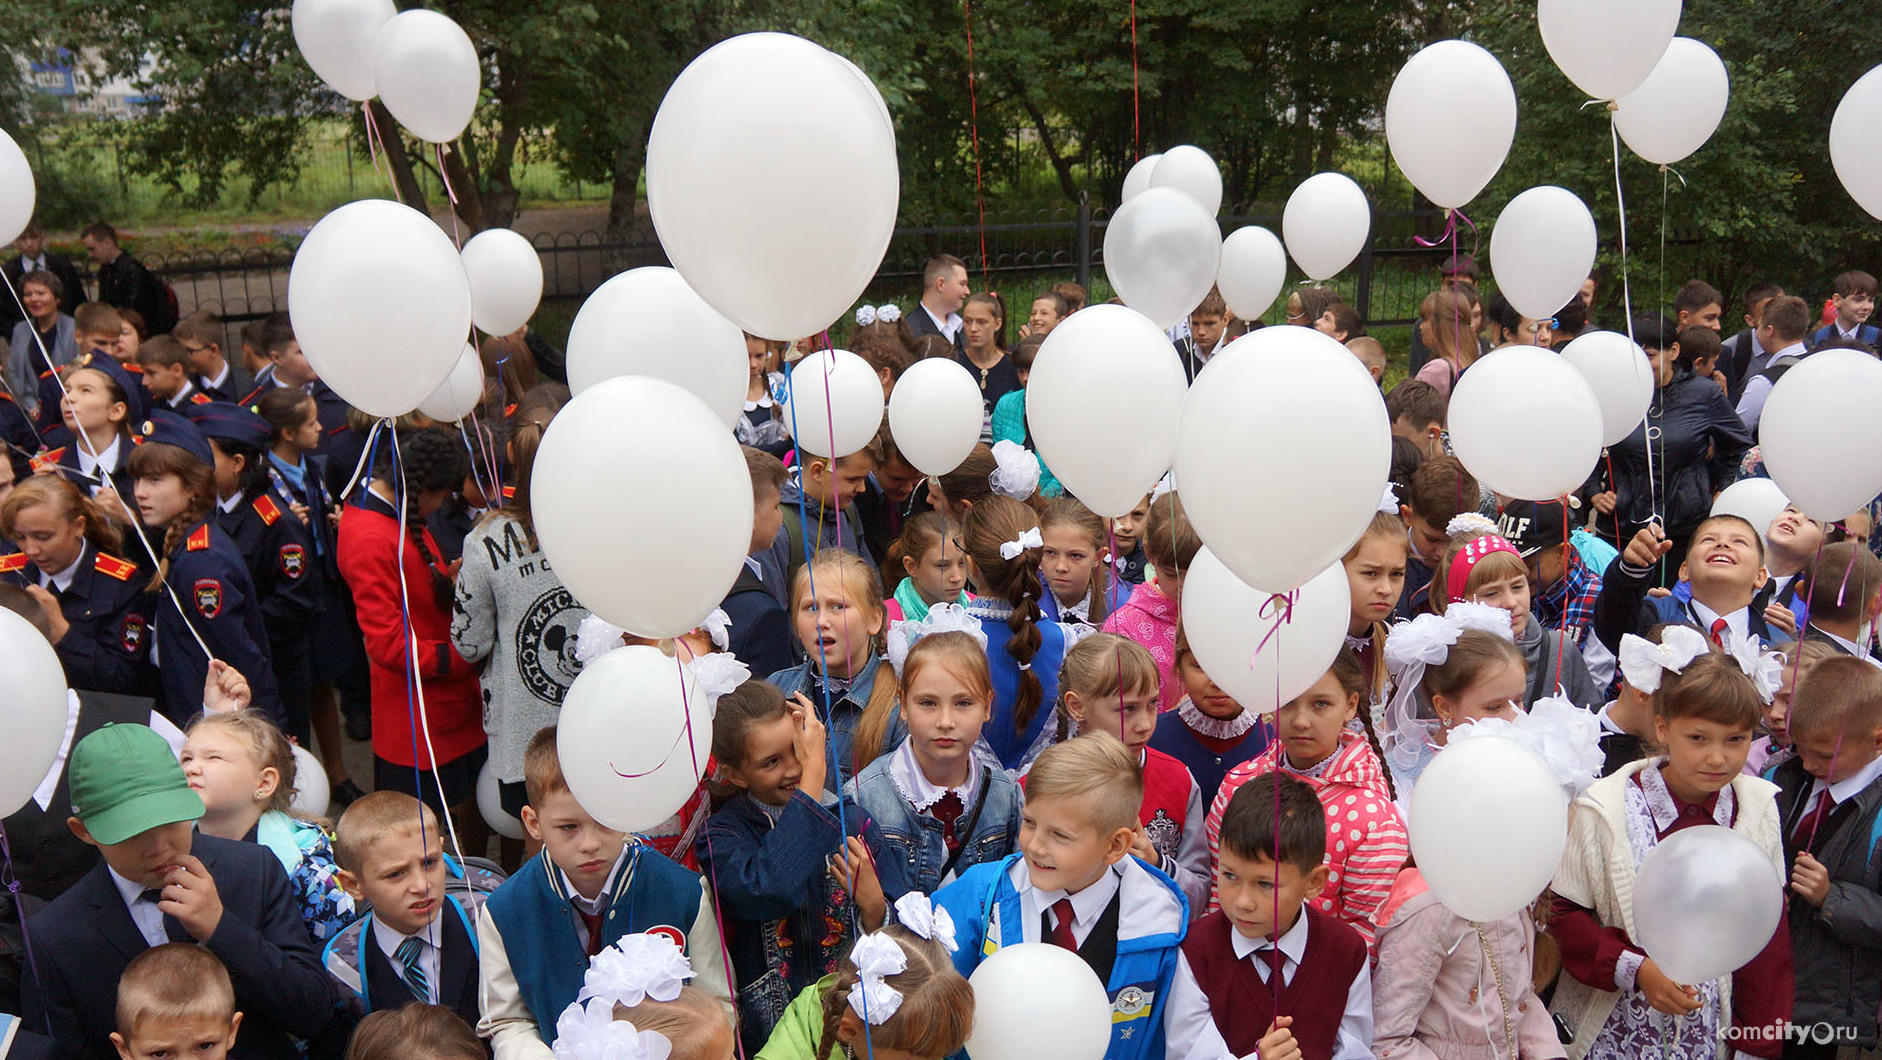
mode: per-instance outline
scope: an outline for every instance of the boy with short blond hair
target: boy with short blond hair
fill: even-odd
[[[202,947],[184,943],[169,943],[145,951],[129,964],[119,981],[116,1008],[116,1030],[109,1037],[121,1060],[224,1060],[235,1041],[242,1020],[228,971],[214,954]]]
[[[1381,384],[1384,370],[1387,364],[1387,354],[1379,340],[1368,335],[1362,335],[1348,339],[1344,344],[1347,350],[1353,354],[1367,370],[1375,384]]]
[[[1134,755],[1115,737],[1099,731],[1050,747],[1035,760],[1029,773],[1017,854],[974,866],[934,895],[936,905],[948,910],[956,927],[955,966],[965,976],[1004,946],[1044,942],[1074,951],[1105,985],[1111,1008],[1111,1040],[1107,1060],[1160,1060],[1165,1054],[1165,1012],[1208,1005],[1176,976],[1188,921],[1188,903],[1171,879],[1129,853],[1139,822],[1144,780]]]
[[[595,821],[574,798],[561,771],[553,725],[538,732],[525,752],[524,769],[529,802],[520,816],[529,834],[544,846],[487,900],[477,928],[485,1005],[478,1032],[491,1039],[497,1060],[551,1060],[557,1019],[579,993],[590,957],[627,934],[653,932],[668,936],[684,948],[696,974],[691,983],[730,1004],[729,983],[709,893],[702,878],[640,843]]]

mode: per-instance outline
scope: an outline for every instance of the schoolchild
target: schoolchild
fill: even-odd
[[[1095,632],[1115,609],[1125,602],[1133,591],[1113,578],[1108,564],[1101,563],[1105,542],[1104,521],[1074,497],[1050,497],[1037,502],[1042,539],[1041,572],[1049,590],[1041,596],[1041,608],[1048,619],[1067,623],[1087,632]]]
[[[1432,604],[1440,613],[1456,602],[1474,602],[1505,610],[1509,615],[1514,639],[1525,658],[1528,682],[1522,705],[1528,706],[1559,691],[1573,703],[1593,711],[1606,699],[1589,672],[1582,653],[1569,633],[1543,628],[1532,612],[1531,585],[1527,566],[1512,544],[1495,532],[1493,522],[1472,512],[1451,522],[1452,542],[1433,578]]]
[[[163,1060],[186,1055],[196,1060],[224,1060],[235,1045],[242,1019],[228,971],[208,948],[177,942],[151,948],[132,960],[117,983],[116,1030],[109,1036],[120,1060]]]
[[[1186,692],[1175,710],[1160,714],[1149,747],[1174,757],[1188,768],[1205,797],[1211,799],[1229,770],[1260,755],[1270,742],[1273,725],[1256,712],[1247,709],[1206,674],[1188,642],[1186,630],[1179,624],[1176,641],[1177,672]]]
[[[114,490],[130,508],[135,508],[127,465],[133,446],[131,427],[142,423],[149,407],[138,384],[114,359],[102,354],[83,354],[61,371],[64,387],[61,393],[55,380],[50,398],[52,408],[62,421],[67,441],[40,454],[32,463],[36,472],[55,472],[72,480],[112,509],[118,509],[117,502],[100,494]]]
[[[893,574],[898,568],[904,575],[883,605],[890,623],[924,620],[932,606],[945,602],[965,606],[970,599],[964,588],[967,580],[966,556],[961,546],[959,531],[940,512],[928,511],[911,517],[904,525],[886,568]]]
[[[1182,579],[1201,548],[1201,541],[1189,521],[1175,490],[1155,497],[1141,539],[1156,579],[1138,586],[1127,601],[1104,622],[1102,630],[1128,637],[1147,648],[1158,664],[1161,712],[1174,709],[1183,692],[1175,672],[1175,635],[1181,612]]]
[[[754,520],[747,558],[721,607],[730,621],[727,649],[753,672],[767,674],[791,667],[795,661],[787,584],[767,582],[759,557],[768,551],[782,524],[781,493],[788,475],[777,458],[752,446],[742,447],[753,491]]]
[[[1105,520],[1107,536],[1106,561],[1113,571],[1121,592],[1129,593],[1144,582],[1149,561],[1142,544],[1143,529],[1150,513],[1151,496],[1147,494],[1129,513]]]
[[[1383,658],[1383,648],[1393,615],[1397,612],[1402,597],[1410,552],[1406,528],[1399,515],[1399,505],[1389,489],[1378,513],[1342,559],[1351,597],[1350,614],[1345,643],[1359,663],[1368,689],[1363,709],[1376,714],[1389,698],[1390,684]]]

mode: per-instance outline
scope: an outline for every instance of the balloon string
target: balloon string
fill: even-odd
[[[372,164],[375,174],[381,176],[391,185],[396,201],[403,203],[402,192],[394,175],[388,157],[383,172],[381,168],[381,155],[383,148],[383,135],[379,129],[369,101],[363,101],[361,105]]]
[[[454,243],[461,254],[463,245],[457,218],[459,199],[452,186],[446,166],[444,144],[434,144],[439,177],[451,205],[450,211]],[[474,328],[471,336],[474,341]]]
[[[1272,619],[1271,625],[1258,644],[1248,666],[1252,669],[1260,653],[1279,632],[1284,624],[1291,623],[1294,608],[1298,601],[1300,590],[1296,589],[1285,593],[1270,595],[1258,610],[1258,617],[1264,619]]]
[[[965,27],[965,36],[968,83],[970,98],[970,132],[975,165],[976,197],[980,247],[980,262],[983,286],[989,283],[984,187],[978,125],[977,90],[974,62],[974,50],[970,0],[961,0]]]
[[[1630,281],[1628,271],[1628,253],[1624,195],[1621,173],[1621,155],[1618,129],[1613,122],[1613,112],[1616,105],[1609,101],[1610,125],[1617,205],[1622,274],[1624,309],[1627,319],[1627,333],[1631,341],[1635,339],[1633,328]]]
[[[43,997],[43,980],[38,969],[28,929],[28,919],[21,900],[22,887],[15,873],[9,840],[3,822],[0,822],[0,858],[4,864],[0,868],[0,878],[6,890],[12,896],[14,911],[20,922],[22,948],[25,954],[28,971]],[[54,1036],[49,1012],[43,1013],[46,1024],[46,1032],[49,1037]]]
[[[1457,237],[1459,233],[1458,221],[1462,221],[1475,234],[1478,226],[1460,209],[1447,209],[1445,229],[1434,239],[1427,239],[1421,236],[1414,236],[1414,241],[1422,247],[1431,248],[1442,246],[1447,240],[1451,243],[1453,251],[1453,267],[1455,262]]]

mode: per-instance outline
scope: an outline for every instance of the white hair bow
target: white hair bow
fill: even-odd
[[[665,1035],[652,1031],[639,1031],[631,1022],[615,1019],[613,1013],[615,1001],[595,996],[585,1001],[575,1001],[562,1011],[556,1023],[556,1040],[552,1051],[557,1060],[667,1060],[672,1051],[672,1043]]]
[[[855,321],[858,326],[867,327],[877,322],[878,316],[876,308],[865,303],[855,311]]]
[[[1513,642],[1510,611],[1474,602],[1460,602],[1449,605],[1443,614],[1421,614],[1410,621],[1397,624],[1388,635],[1384,649],[1385,665],[1397,684],[1377,729],[1388,760],[1402,770],[1414,768],[1435,723],[1418,715],[1418,690],[1428,666],[1441,665],[1448,659],[1449,649],[1468,630],[1487,632]]]
[[[637,1006],[645,1000],[672,1001],[678,997],[685,981],[696,974],[679,946],[668,937],[649,933],[635,933],[624,936],[592,957],[578,1000],[599,999],[629,1007]]]
[[[989,485],[995,494],[1022,501],[1030,498],[1037,489],[1041,478],[1040,465],[1034,454],[1018,443],[1003,439],[992,446],[992,454],[996,462],[996,468],[989,476]]]
[[[893,324],[901,319],[901,312],[896,304],[890,303],[878,306],[862,305],[855,311],[855,320],[858,326],[868,326],[877,323]]]
[[[870,1025],[879,1025],[893,1017],[903,1000],[902,993],[885,982],[887,977],[902,973],[907,968],[907,955],[893,938],[878,932],[864,935],[857,940],[851,951],[850,960],[858,968],[859,978],[848,999],[849,1007]]]
[[[1526,712],[1520,712],[1513,722],[1505,719],[1483,719],[1463,724],[1450,731],[1445,745],[1453,746],[1461,739],[1488,736],[1503,736],[1523,745],[1543,760],[1572,800],[1593,783],[1604,765],[1605,756],[1599,745],[1601,726],[1599,715],[1579,707],[1559,694],[1538,699]]]
[[[928,896],[918,891],[911,891],[896,901],[894,907],[897,921],[919,936],[939,943],[951,953],[958,950],[955,934],[955,927],[950,915],[945,908],[935,905]]]
[[[716,713],[716,704],[721,697],[737,688],[752,677],[749,667],[730,652],[715,652],[693,658],[685,666],[707,701],[710,712]]]
[[[1494,534],[1499,532],[1497,525],[1493,521],[1477,512],[1462,512],[1453,518],[1446,526],[1446,535],[1451,538],[1469,534],[1489,533]]]
[[[1659,690],[1665,671],[1681,673],[1693,659],[1710,651],[1711,646],[1704,634],[1687,626],[1673,625],[1664,628],[1660,645],[1633,634],[1623,634],[1617,656],[1624,679],[1628,685],[1649,696]]]
[[[924,619],[894,622],[886,636],[885,652],[896,676],[901,677],[907,655],[917,641],[926,636],[946,632],[963,632],[974,638],[984,652],[989,639],[979,620],[956,603],[944,602],[932,606]]]
[[[1396,515],[1400,513],[1400,502],[1393,485],[1388,482],[1385,486],[1378,507],[1378,512]]]
[[[1752,681],[1764,703],[1770,705],[1781,685],[1783,664],[1782,658],[1773,652],[1764,652],[1756,637],[1727,634],[1726,653]]]
[[[902,314],[897,304],[890,303],[877,306],[876,312],[878,321],[887,324],[892,324],[902,319]]]
[[[1016,539],[1001,543],[1000,554],[1004,560],[1012,560],[1018,557],[1026,550],[1043,547],[1043,538],[1040,530],[1036,527],[1021,531]]]
[[[729,648],[729,629],[733,624],[729,615],[722,609],[715,609],[701,624],[699,628],[707,632],[713,645],[722,652]]]
[[[616,648],[622,647],[625,630],[608,622],[597,615],[590,613],[584,617],[578,625],[576,647],[576,659],[585,665]]]

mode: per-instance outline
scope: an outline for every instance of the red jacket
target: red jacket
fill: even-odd
[[[374,754],[392,764],[432,768],[423,727],[415,733],[417,713],[408,691],[410,659],[402,605],[408,603],[430,741],[438,763],[449,763],[485,744],[479,690],[474,668],[455,651],[449,636],[451,613],[435,601],[432,574],[410,536],[403,534],[388,505],[368,493],[364,505],[347,505],[337,535],[337,556],[341,574],[352,591],[370,665]],[[399,579],[401,546],[405,585],[403,601]],[[433,557],[440,555],[428,532],[423,533]]]

